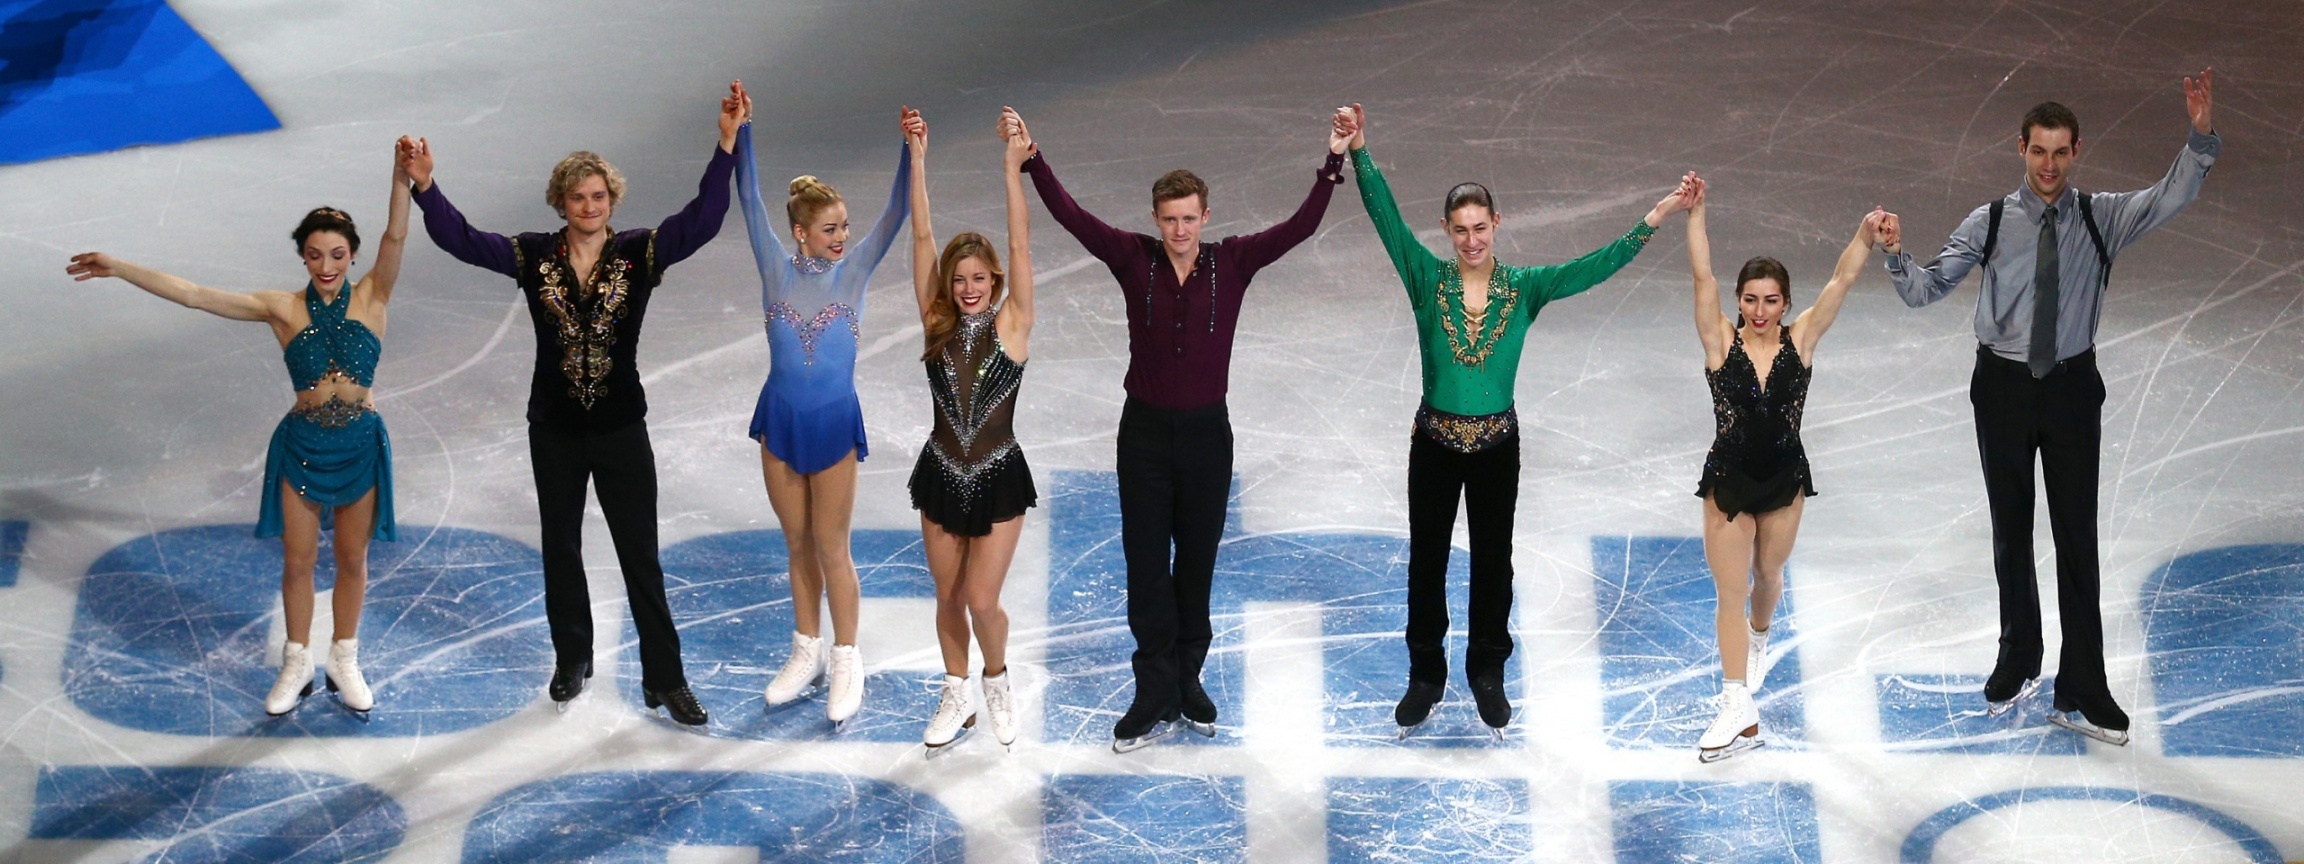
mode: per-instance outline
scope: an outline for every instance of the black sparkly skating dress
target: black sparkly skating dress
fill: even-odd
[[[1026,459],[1014,439],[1012,425],[1015,399],[1025,367],[1003,351],[994,323],[995,311],[964,315],[940,356],[925,363],[934,410],[934,427],[909,482],[913,506],[952,534],[974,537],[987,535],[994,524],[1014,518],[1036,504],[1036,491]]]
[[[1766,390],[1762,389],[1756,367],[1745,351],[1739,327],[1722,367],[1706,372],[1716,418],[1716,438],[1707,457],[1696,496],[1712,496],[1720,509],[1732,520],[1740,513],[1766,513],[1789,505],[1796,497],[1816,495],[1799,432],[1812,370],[1802,363],[1796,347],[1780,332],[1782,346],[1775,355]]]

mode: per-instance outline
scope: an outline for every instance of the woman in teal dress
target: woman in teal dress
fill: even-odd
[[[369,399],[386,323],[386,312],[404,251],[410,196],[404,143],[396,152],[387,231],[378,246],[375,266],[355,283],[350,277],[361,242],[351,216],[329,206],[312,210],[291,234],[309,276],[302,291],[232,292],[209,287],[96,252],[75,255],[66,271],[78,281],[115,276],[172,302],[229,319],[266,323],[280,344],[296,394],[295,405],[276,427],[267,455],[256,536],[283,538],[282,603],[286,634],[281,672],[264,703],[268,715],[290,713],[313,688],[314,659],[308,647],[316,597],[313,580],[320,530],[334,529],[333,641],[326,663],[326,682],[344,707],[364,716],[375,700],[358,666],[358,626],[365,590],[369,539],[396,540],[388,433]]]

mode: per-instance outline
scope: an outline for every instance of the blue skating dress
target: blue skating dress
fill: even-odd
[[[860,462],[868,455],[866,435],[854,379],[865,291],[871,273],[886,254],[908,214],[909,146],[902,148],[890,200],[878,222],[838,262],[788,253],[780,242],[788,220],[771,214],[762,198],[749,124],[739,129],[737,188],[761,282],[765,332],[771,349],[771,370],[758,398],[748,434],[799,474],[814,474],[832,466],[853,450]]]
[[[365,403],[349,403],[332,395],[326,402],[295,408],[282,419],[271,440],[267,456],[256,537],[280,537],[283,529],[279,487],[284,481],[305,499],[320,505],[322,530],[333,530],[334,508],[355,503],[373,487],[377,492],[373,538],[396,541],[389,437],[379,414]],[[371,387],[381,351],[380,339],[363,324],[346,318],[351,288],[340,290],[332,303],[323,303],[317,290],[308,283],[304,296],[311,323],[289,340],[283,359],[298,392],[310,390],[332,374],[339,374],[363,387]]]

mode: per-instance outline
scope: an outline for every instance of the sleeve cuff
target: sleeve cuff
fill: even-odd
[[[2221,137],[2213,133],[2202,134],[2195,129],[2188,131],[2187,149],[2191,151],[2208,157],[2212,159],[2220,154]]]
[[[1333,184],[1341,184],[1343,177],[1342,169],[1345,155],[1332,152],[1328,152],[1318,175],[1321,179]]]

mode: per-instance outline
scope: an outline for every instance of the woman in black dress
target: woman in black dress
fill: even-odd
[[[1718,286],[1711,269],[1702,181],[1691,176],[1699,201],[1690,211],[1688,244],[1694,285],[1695,325],[1703,347],[1717,430],[1696,494],[1701,498],[1706,558],[1718,593],[1716,623],[1723,673],[1720,714],[1699,740],[1700,760],[1712,763],[1761,744],[1754,696],[1766,672],[1766,647],[1773,611],[1783,592],[1782,569],[1795,541],[1805,497],[1816,495],[1799,434],[1815,349],[1865,262],[1883,214],[1869,213],[1840,257],[1834,273],[1811,308],[1788,323],[1791,281],[1785,267],[1773,258],[1756,257],[1743,264],[1736,281],[1737,317],[1732,323],[1721,310]]]

